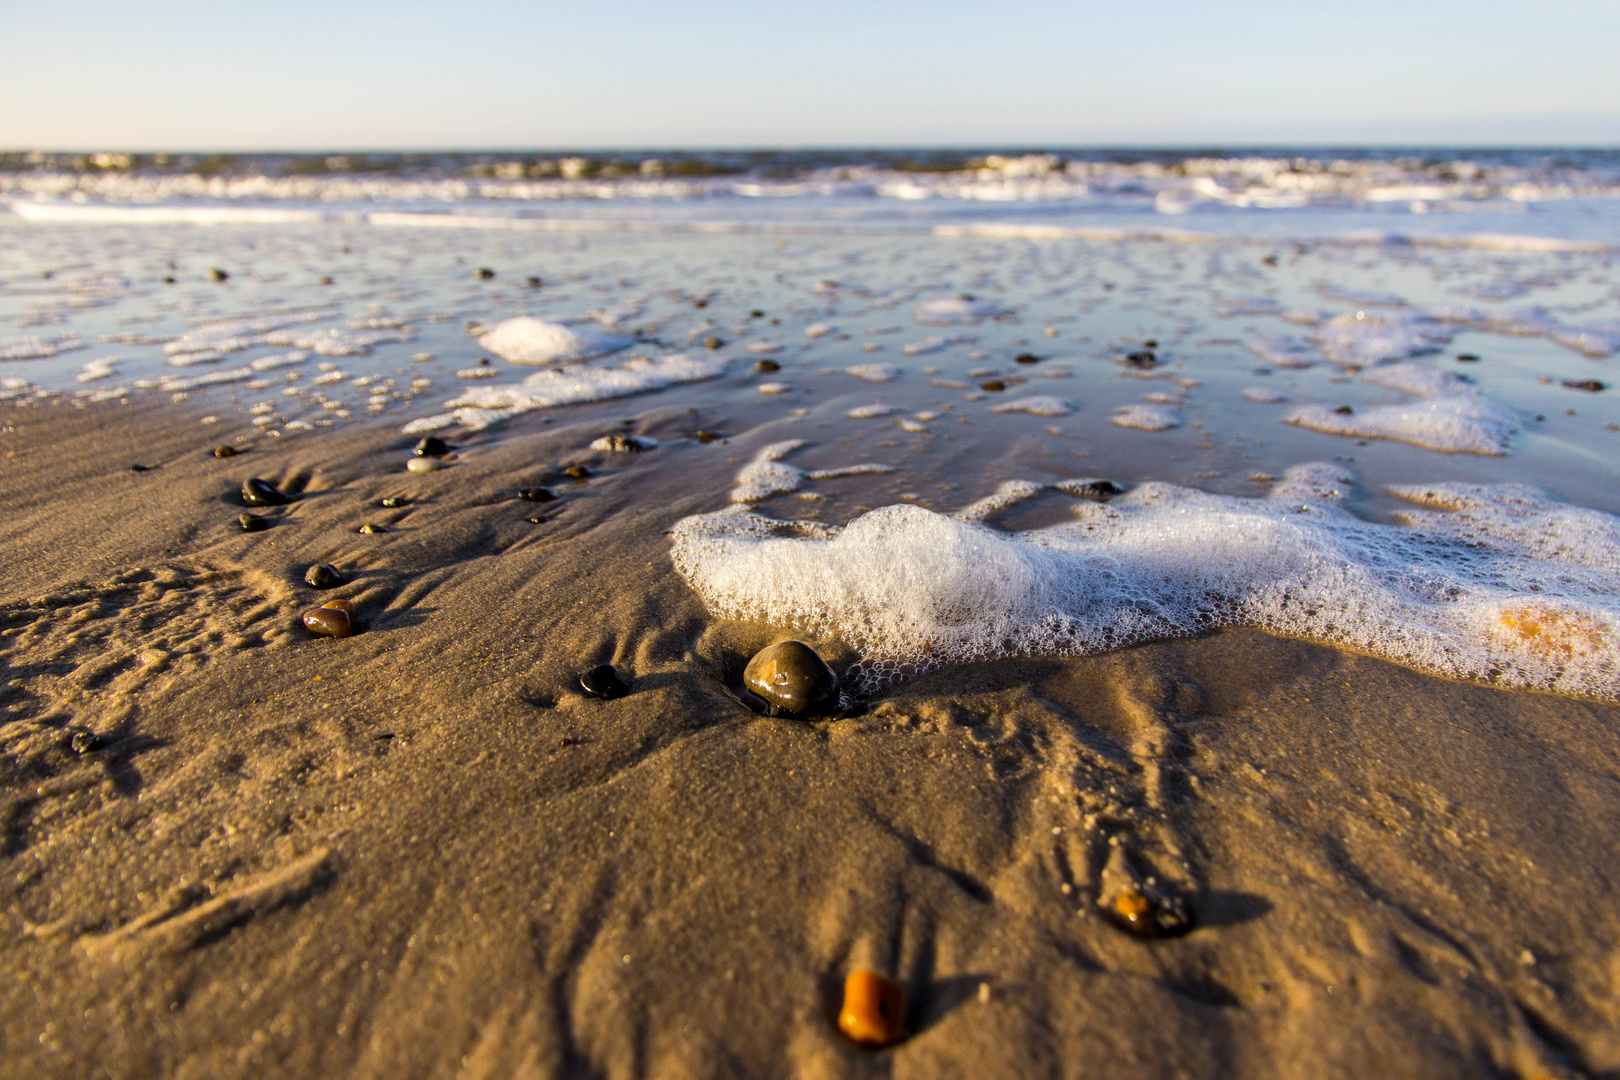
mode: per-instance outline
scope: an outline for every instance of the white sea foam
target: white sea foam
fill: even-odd
[[[633,343],[634,338],[580,330],[556,323],[544,322],[529,316],[520,316],[504,321],[478,337],[479,346],[513,364],[540,365],[582,360],[620,350]]]
[[[1284,334],[1252,339],[1245,342],[1245,348],[1272,366],[1287,369],[1303,369],[1311,366],[1313,362],[1308,345]]]
[[[874,363],[849,366],[843,369],[843,373],[870,382],[888,382],[897,379],[902,373],[902,369],[896,365],[883,363]]]
[[[1068,415],[1071,411],[1070,407],[1064,400],[1048,395],[1037,395],[1010,400],[991,407],[990,412],[999,414],[1010,413],[1026,413],[1032,415],[1049,417]]]
[[[1163,405],[1145,404],[1133,404],[1120,407],[1110,418],[1110,422],[1121,427],[1154,432],[1166,430],[1179,426],[1180,418],[1172,408]]]
[[[850,409],[846,412],[846,416],[853,419],[869,419],[886,417],[894,414],[898,410],[893,406],[879,403],[875,403]]]
[[[410,435],[458,425],[476,431],[515,415],[535,410],[634,395],[674,385],[717,377],[724,372],[728,361],[719,357],[689,357],[681,353],[657,358],[633,358],[618,368],[576,366],[535,372],[518,384],[473,387],[446,403],[455,411],[414,419],[402,429]]]
[[[50,339],[34,335],[0,338],[0,361],[10,361],[48,358],[63,352],[86,347],[85,343],[74,337],[66,336]]]
[[[76,381],[84,383],[110,378],[116,372],[116,368],[123,358],[115,356],[93,359],[81,366],[80,374],[76,377]]]
[[[902,353],[909,356],[935,353],[954,345],[972,343],[978,339],[973,335],[930,335],[922,339],[903,345],[901,349]]]
[[[1316,336],[1326,357],[1340,366],[1359,367],[1431,353],[1450,340],[1451,332],[1446,326],[1420,313],[1357,311],[1336,316],[1319,326]]]
[[[1252,387],[1242,391],[1242,395],[1246,400],[1258,404],[1275,404],[1287,401],[1287,397],[1280,393],[1266,388]]]
[[[924,301],[913,310],[913,317],[916,322],[926,325],[948,325],[975,324],[1004,313],[997,305],[961,297],[952,297]]]
[[[889,473],[895,471],[893,466],[870,463],[807,472],[783,462],[782,458],[810,444],[804,440],[788,440],[767,445],[740,471],[730,497],[733,504],[749,504],[759,502],[776,495],[798,491],[807,480],[825,480],[850,476]]]
[[[874,691],[899,677],[945,665],[1012,655],[1088,654],[1225,625],[1244,625],[1356,648],[1432,673],[1614,699],[1620,688],[1620,519],[1562,505],[1520,485],[1444,485],[1395,489],[1396,495],[1455,512],[1410,511],[1401,526],[1367,522],[1342,509],[1350,475],[1327,464],[1292,468],[1264,499],[1225,496],[1151,482],[1105,504],[1076,502],[1073,522],[1027,532],[1001,533],[974,522],[909,505],[887,506],[843,526],[805,530],[741,507],[682,520],[672,532],[674,565],[717,617],[764,620],[803,632],[839,636],[865,657],[850,674],[859,689]],[[1001,509],[1046,488],[1016,481],[975,506]]]
[[[1509,438],[1519,429],[1515,416],[1484,398],[1473,385],[1459,375],[1414,362],[1368,369],[1362,373],[1363,381],[1419,397],[1415,403],[1370,407],[1346,413],[1322,404],[1301,405],[1289,411],[1283,418],[1286,422],[1328,434],[1396,440],[1436,451],[1499,456],[1507,454]]]

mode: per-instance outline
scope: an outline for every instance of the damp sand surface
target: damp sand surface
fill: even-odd
[[[744,662],[788,628],[715,618],[672,567],[670,533],[685,519],[726,507],[740,470],[785,432],[745,395],[700,404],[672,393],[459,433],[445,469],[407,474],[408,437],[388,418],[272,438],[239,421],[203,426],[192,403],[35,404],[8,412],[0,435],[3,868],[0,884],[0,1019],[7,1075],[28,1076],[1197,1076],[1584,1076],[1620,1068],[1613,841],[1620,828],[1620,709],[1611,703],[1435,678],[1356,652],[1235,627],[1082,657],[1013,657],[934,670],[875,694],[863,716],[812,723],[756,716],[734,696]],[[907,1041],[881,1053],[849,1046],[834,1026],[844,974],[860,966],[891,973],[908,989]],[[1095,902],[1125,878],[1192,898],[1201,925],[1176,940],[1138,941],[1100,919]],[[826,504],[781,494],[766,509],[847,521],[917,476],[859,472],[806,483]],[[951,509],[990,494],[1029,450],[1014,439],[993,454],[955,454]],[[357,636],[315,641],[295,628],[300,611],[336,595],[356,602]],[[293,496],[262,533],[239,530],[241,481],[265,477]],[[811,472],[882,458],[833,434],[785,459]],[[1161,439],[1100,425],[1098,474],[1141,480],[1119,438]],[[579,671],[614,663],[632,693],[600,702],[572,689]],[[997,527],[1031,529],[1067,512],[1034,500],[1010,509]],[[608,430],[658,442],[634,455],[589,449]],[[334,563],[349,583],[320,592],[301,584],[306,567]],[[842,672],[858,659],[845,642],[813,640]],[[561,496],[541,505],[515,495],[540,484]],[[1197,468],[1167,451],[1159,478]]]

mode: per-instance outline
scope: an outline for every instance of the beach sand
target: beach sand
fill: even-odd
[[[1014,660],[946,668],[896,686],[855,717],[811,722],[754,715],[734,695],[746,659],[793,628],[716,621],[671,567],[668,532],[682,517],[723,507],[736,468],[695,466],[755,452],[738,424],[731,445],[673,441],[648,454],[591,452],[602,422],[522,426],[472,443],[443,471],[408,475],[398,424],[355,424],[213,458],[224,432],[175,422],[171,406],[17,409],[0,435],[0,663],[0,1039],[5,1077],[1081,1077],[1576,1077],[1620,1070],[1620,929],[1613,852],[1620,825],[1620,706],[1446,680],[1326,646],[1236,628],[1084,658]],[[909,1039],[881,1052],[851,1046],[834,1026],[845,974],[868,966],[907,987]],[[1190,899],[1200,925],[1175,940],[1135,939],[1098,916],[1097,899],[1128,878]],[[296,495],[265,532],[241,532],[237,490],[252,475]],[[337,595],[357,602],[358,635],[314,640],[296,626],[301,610]],[[580,695],[578,673],[614,663],[633,692],[610,702]],[[623,431],[672,440],[691,417],[653,402]],[[306,566],[333,562],[351,581],[324,593],[301,584]],[[564,495],[552,504],[517,502],[516,489],[541,483]],[[836,642],[817,642],[837,668],[854,658]],[[575,462],[594,472],[576,484],[559,471]]]

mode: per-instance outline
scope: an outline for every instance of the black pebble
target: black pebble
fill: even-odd
[[[229,273],[222,269],[214,268],[209,271],[209,278],[215,282],[223,282],[229,279]]]
[[[363,534],[372,535],[386,533],[386,527],[373,523],[369,523],[362,526],[358,531]]]
[[[1571,380],[1567,379],[1562,381],[1562,385],[1567,388],[1591,392],[1601,392],[1606,388],[1606,384],[1594,379],[1584,380]]]
[[[1112,481],[1104,479],[1090,481],[1080,489],[1080,497],[1099,500],[1104,500],[1123,493],[1124,489]]]
[[[304,577],[306,584],[318,589],[325,589],[335,587],[344,583],[344,577],[335,567],[329,564],[317,564],[309,568]]]
[[[531,288],[539,289],[543,283],[541,277],[532,275],[526,278],[526,284]]]
[[[243,482],[241,496],[243,503],[250,506],[267,506],[284,505],[289,501],[287,496],[265,480],[258,478],[251,478]]]
[[[452,448],[442,439],[435,436],[428,436],[421,439],[412,452],[417,456],[428,457],[442,457],[449,453]]]
[[[755,309],[750,312],[751,317],[756,318],[760,318],[765,316],[765,312],[763,310]]]
[[[243,511],[239,516],[239,523],[242,530],[246,532],[252,532],[263,531],[271,525],[267,519]]]
[[[629,688],[619,676],[611,664],[602,664],[579,676],[579,687],[589,696],[605,699],[613,699],[625,696],[629,693]]]
[[[720,349],[725,344],[723,340],[716,336],[709,336],[702,339],[702,344],[707,348],[714,350]]]
[[[567,467],[564,471],[565,475],[577,480],[585,478],[591,475],[591,471],[585,465],[574,465]]]
[[[381,499],[379,505],[384,508],[400,508],[409,505],[410,500],[402,496],[390,496]]]
[[[549,520],[547,517],[539,515],[534,515],[525,519],[528,523],[535,524],[542,524]]]
[[[82,755],[93,753],[102,749],[103,743],[100,737],[92,732],[77,732],[70,738],[70,747],[76,753]]]
[[[1341,405],[1333,410],[1334,414],[1345,415],[1353,415],[1353,407],[1346,405]]]
[[[1475,362],[1479,362],[1481,358],[1476,354],[1466,353],[1456,355],[1456,361],[1470,363]]]
[[[1041,358],[1031,353],[1020,353],[1014,357],[1016,363],[1023,364],[1034,364],[1039,362]]]
[[[542,487],[531,487],[518,490],[518,498],[526,501],[543,503],[555,500],[557,496],[549,489]]]
[[[149,466],[138,464],[133,464],[129,467],[131,472],[140,472],[149,471]]]
[[[762,359],[755,362],[755,367],[756,371],[768,373],[780,371],[780,364],[776,361],[768,359]]]
[[[487,280],[492,279],[496,276],[496,272],[492,268],[480,267],[475,272],[476,278],[480,280]]]
[[[228,445],[219,445],[213,452],[213,456],[223,459],[236,456],[239,452],[236,448]]]
[[[167,275],[161,280],[166,284],[172,285],[177,283],[177,279],[172,275]]]
[[[1142,350],[1128,354],[1124,358],[1124,364],[1140,369],[1150,369],[1156,366],[1159,362],[1155,354],[1149,350]]]

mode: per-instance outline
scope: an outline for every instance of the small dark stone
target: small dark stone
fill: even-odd
[[[443,457],[453,449],[441,438],[434,436],[427,436],[420,440],[413,451],[414,455],[422,457]]]
[[[239,523],[242,530],[248,532],[264,531],[270,527],[270,520],[250,513],[244,512],[239,515]]]
[[[836,708],[838,700],[838,680],[836,675],[816,651],[802,642],[789,640],[777,643],[757,653],[746,666],[743,675],[744,689],[765,701],[772,712],[803,716],[823,715]]]
[[[323,275],[319,280],[319,284],[323,286],[329,286],[334,284],[334,279],[330,276]]]
[[[373,523],[369,523],[362,526],[358,531],[362,534],[372,535],[386,533],[387,529],[381,525]]]
[[[1126,355],[1123,360],[1126,365],[1143,370],[1150,369],[1158,365],[1159,361],[1155,353],[1149,350],[1141,350]]]
[[[1135,936],[1147,938],[1170,938],[1184,935],[1196,927],[1195,913],[1180,901],[1146,893],[1135,888],[1127,887],[1110,900],[1099,905],[1106,918],[1120,929]]]
[[[552,501],[557,498],[555,493],[545,487],[531,487],[520,489],[517,493],[519,499],[527,501],[540,503]]]
[[[1017,354],[1014,359],[1016,363],[1031,365],[1040,362],[1041,358],[1031,353],[1026,353]]]
[[[769,359],[763,359],[756,361],[754,366],[756,371],[768,373],[780,371],[781,366],[779,362]]]
[[[535,289],[541,288],[543,283],[539,276],[531,275],[524,280],[529,287]]]
[[[750,312],[751,318],[761,318],[765,316],[765,312],[763,310],[755,309]]]
[[[177,278],[172,275],[165,275],[162,280],[165,284],[173,285],[177,283]]]
[[[228,458],[236,456],[240,451],[229,445],[220,445],[213,450],[213,455],[217,458]]]
[[[80,731],[73,734],[70,740],[70,747],[76,754],[85,755],[101,750],[104,744],[100,737],[93,732]]]
[[[140,472],[149,471],[150,467],[143,464],[136,463],[129,466],[130,472]]]
[[[308,569],[304,577],[306,584],[318,589],[325,589],[335,587],[344,583],[344,576],[332,564],[316,564]]]
[[[243,482],[241,490],[241,498],[244,504],[251,506],[273,506],[286,504],[289,500],[287,496],[268,482],[259,478],[251,478]]]
[[[1006,384],[1000,380],[992,379],[980,383],[980,387],[983,391],[990,392],[1003,392],[1006,388]]]
[[[574,741],[570,738],[565,736],[559,739],[559,746],[565,748],[571,746]]]
[[[528,523],[535,524],[542,524],[550,520],[546,517],[541,515],[534,515],[525,519]]]
[[[591,475],[591,472],[587,466],[576,464],[568,467],[563,470],[566,475],[574,479],[583,479]]]
[[[1263,256],[1262,262],[1266,265],[1274,267],[1278,265],[1279,261],[1278,256],[1274,254]]]
[[[626,696],[629,692],[629,688],[611,664],[602,664],[581,675],[578,680],[581,690],[589,696],[604,699],[613,699]]]
[[[339,638],[351,636],[354,632],[353,622],[348,612],[342,609],[323,606],[306,610],[301,617],[301,621],[306,630],[313,635],[335,637]]]
[[[475,277],[480,280],[489,280],[495,277],[496,273],[493,269],[485,267],[480,267],[475,272]]]
[[[1463,353],[1456,356],[1456,360],[1459,362],[1472,363],[1480,361],[1480,355],[1469,353]]]
[[[477,362],[478,366],[486,367],[491,366],[491,362],[489,358],[485,357],[480,357]]]
[[[409,505],[410,501],[407,497],[401,496],[391,496],[381,499],[379,505],[384,508],[400,508]]]
[[[1591,392],[1600,392],[1606,389],[1606,384],[1594,379],[1582,380],[1571,380],[1567,379],[1562,381],[1562,385],[1567,388]]]
[[[713,350],[717,350],[723,347],[725,343],[722,339],[716,336],[708,336],[702,339],[702,344],[707,348]]]
[[[1105,501],[1112,497],[1123,493],[1124,489],[1112,481],[1103,479],[1089,481],[1080,487],[1077,493],[1084,498]]]
[[[1333,410],[1334,413],[1340,415],[1353,415],[1353,407],[1346,405],[1341,405]]]
[[[693,307],[699,309],[707,308],[708,300],[701,298],[693,301]]]
[[[227,271],[218,268],[214,268],[209,271],[209,278],[215,282],[223,282],[229,279],[230,275]]]
[[[1149,349],[1156,349],[1158,346],[1158,341],[1151,339],[1143,341],[1144,348]]]
[[[695,439],[701,444],[709,444],[722,437],[718,434],[705,430],[699,430],[694,435]]]

